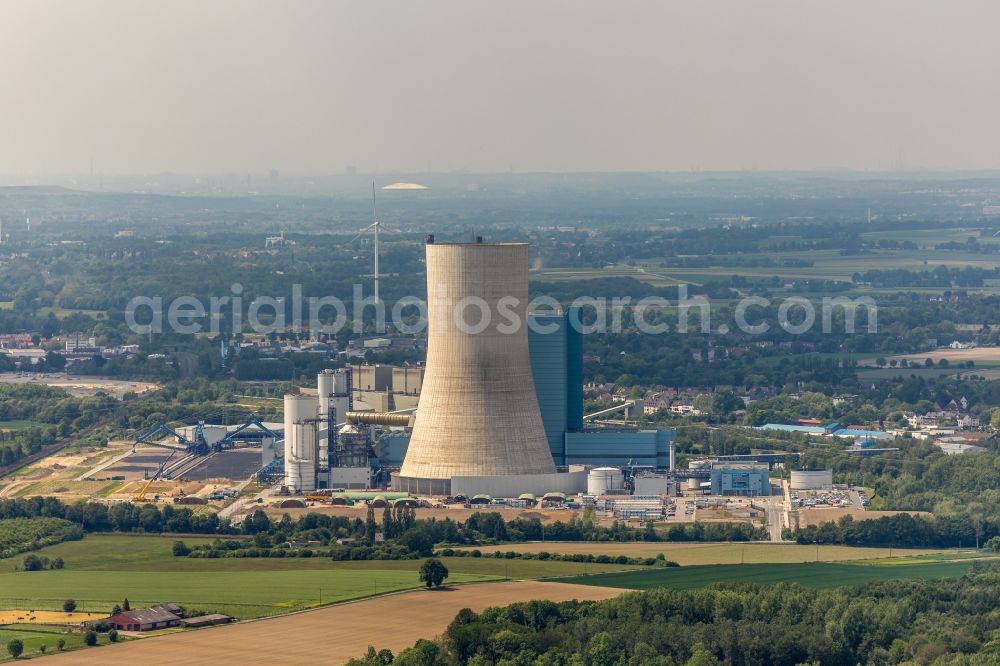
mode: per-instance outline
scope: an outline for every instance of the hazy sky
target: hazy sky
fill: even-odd
[[[1000,160],[1000,3],[995,0],[601,0],[382,0],[265,2],[246,0],[0,0],[0,174],[79,172],[127,172],[342,172],[348,164],[362,170],[454,170],[521,171],[793,169],[835,167],[882,170],[902,161],[906,167],[999,168]]]

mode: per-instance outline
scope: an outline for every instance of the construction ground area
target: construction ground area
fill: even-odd
[[[218,510],[231,503],[240,490],[260,467],[260,451],[256,449],[233,449],[202,456],[185,457],[167,449],[149,446],[133,446],[132,441],[111,441],[106,448],[67,449],[47,457],[0,481],[0,497],[25,497],[42,495],[68,501],[83,499],[109,502],[138,501],[191,503],[193,509],[203,504],[205,510]],[[161,476],[151,481],[157,472],[170,464],[176,464],[170,479]]]

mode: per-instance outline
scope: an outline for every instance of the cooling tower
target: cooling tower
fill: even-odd
[[[544,432],[530,366],[526,320],[528,293],[528,246],[524,244],[435,244],[430,239],[426,247],[428,307],[428,342],[426,366],[417,413],[407,453],[397,479],[399,489],[417,493],[448,494],[452,476],[494,476],[555,473],[555,468]],[[490,313],[490,324],[482,327],[484,312]],[[508,327],[513,318],[520,324]]]

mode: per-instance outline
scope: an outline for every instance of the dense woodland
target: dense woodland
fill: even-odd
[[[400,666],[437,666],[498,664],[608,666],[757,666],[934,664],[938,666],[985,666],[1000,663],[1000,573],[990,568],[944,586],[937,581],[897,581],[819,591],[788,584],[770,586],[719,584],[706,589],[684,591],[662,588],[628,594],[615,599],[591,603],[535,601],[488,609],[479,614],[467,609],[460,611],[440,639],[420,641],[394,658],[391,652],[370,649],[367,657],[350,662],[351,666],[372,666],[391,663]]]

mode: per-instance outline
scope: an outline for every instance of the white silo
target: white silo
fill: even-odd
[[[588,495],[598,496],[616,493],[620,493],[624,488],[624,476],[622,470],[614,467],[598,467],[589,471],[587,481]]]
[[[327,414],[329,402],[334,390],[334,370],[327,369],[317,375],[318,413],[322,417]]]
[[[317,388],[319,403],[319,415],[321,419],[325,420],[332,406],[336,423],[344,423],[346,413],[352,409],[351,390],[351,374],[349,369],[327,369],[317,375]]]
[[[285,473],[285,485],[294,491],[310,492],[316,489],[317,450],[317,402],[310,396],[287,394],[284,398]]]

